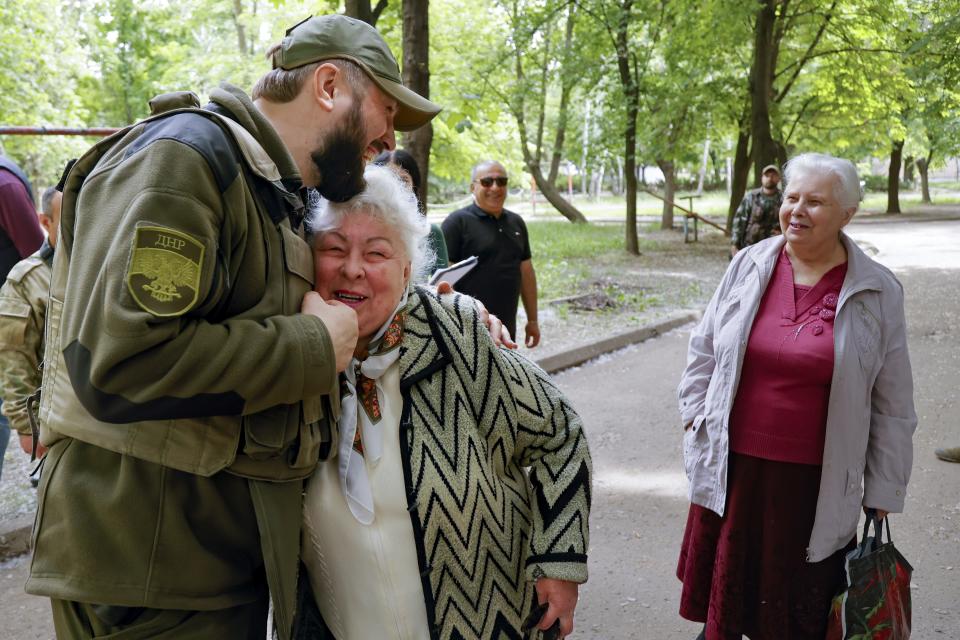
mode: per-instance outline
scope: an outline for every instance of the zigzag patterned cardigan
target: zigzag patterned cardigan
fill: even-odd
[[[542,576],[585,583],[587,576],[588,516],[591,497],[591,460],[579,417],[543,371],[518,353],[494,347],[471,299],[457,295],[436,296],[432,291],[418,287],[409,294],[400,359],[403,408],[400,430],[405,482],[432,639],[523,638],[519,630],[533,597],[533,580]],[[317,614],[311,597],[302,598],[298,638],[322,636],[322,621],[304,621]]]

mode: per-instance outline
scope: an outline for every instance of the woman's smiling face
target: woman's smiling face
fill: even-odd
[[[358,317],[360,345],[365,346],[392,314],[400,301],[409,281],[411,269],[411,261],[397,231],[372,213],[360,212],[346,215],[339,227],[321,234],[315,245],[316,290],[325,300],[342,302],[355,310]]]
[[[852,217],[856,208],[843,209],[836,195],[837,177],[830,173],[810,171],[792,178],[785,191],[779,215],[781,229],[788,243],[792,246],[799,244],[814,248],[838,241],[839,233]]]

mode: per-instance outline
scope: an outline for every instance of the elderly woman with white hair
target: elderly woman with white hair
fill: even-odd
[[[495,347],[472,299],[454,294],[439,297],[432,289],[412,286],[424,266],[432,262],[428,247],[429,224],[419,212],[413,193],[389,169],[371,165],[365,170],[366,190],[346,203],[323,202],[311,217],[319,295],[354,308],[360,331],[353,360],[342,377],[337,453],[319,466],[307,488],[302,556],[308,578],[302,582],[297,637],[334,637],[339,640],[518,637],[534,604],[547,605],[531,618],[542,630],[557,625],[561,636],[571,633],[579,583],[586,582],[591,460],[579,417],[542,370],[515,352]]]
[[[824,638],[831,599],[843,584],[845,553],[854,546],[861,507],[876,509],[880,517],[902,511],[912,464],[912,436],[916,425],[901,285],[891,272],[868,257],[843,231],[857,210],[860,197],[859,179],[852,162],[813,152],[795,157],[785,166],[786,189],[779,215],[782,234],[737,253],[690,339],[687,364],[679,388],[680,413],[685,432],[683,449],[691,503],[676,574],[683,583],[680,615],[706,624],[699,637],[711,640],[738,638],[790,640]]]

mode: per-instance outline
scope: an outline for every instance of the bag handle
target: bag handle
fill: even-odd
[[[861,551],[876,551],[881,546],[884,529],[884,525],[886,525],[886,543],[892,542],[891,537],[889,524],[887,516],[882,519],[878,518],[877,510],[869,507],[866,511],[866,517],[861,538]],[[874,535],[871,548],[867,549],[869,528],[872,523],[874,527]]]

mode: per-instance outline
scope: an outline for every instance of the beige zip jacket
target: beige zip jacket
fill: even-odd
[[[917,422],[913,399],[913,382],[907,345],[902,286],[890,271],[867,256],[846,234],[840,234],[848,255],[847,274],[841,290],[834,327],[835,359],[828,411],[820,489],[814,525],[807,551],[808,562],[818,562],[844,546],[855,535],[862,505],[892,512],[902,512],[912,464],[912,438]],[[678,391],[682,424],[693,424],[684,434],[684,458],[690,501],[723,515],[726,500],[729,447],[728,434],[729,418],[738,386],[746,344],[760,302],[785,241],[780,235],[741,251],[734,258],[690,339],[687,364]]]

